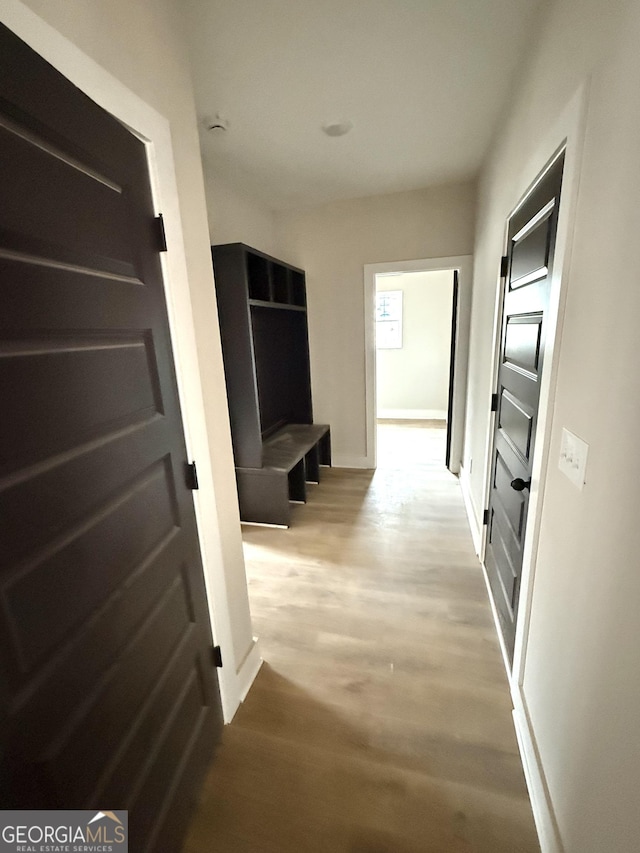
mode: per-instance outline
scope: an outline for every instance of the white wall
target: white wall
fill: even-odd
[[[470,484],[477,507],[483,507],[486,407],[491,388],[491,339],[498,267],[506,217],[542,162],[563,139],[549,132],[581,83],[588,88],[583,152],[563,284],[566,300],[557,365],[557,385],[550,436],[550,462],[539,487],[543,492],[528,639],[515,688],[532,780],[540,769],[535,804],[545,850],[565,849],[566,853],[631,853],[638,850],[640,770],[640,527],[638,520],[640,385],[638,378],[638,325],[640,318],[640,289],[634,253],[640,230],[640,50],[640,4],[623,0],[561,0],[549,4],[545,26],[530,51],[522,82],[498,131],[480,183],[470,364],[466,468],[473,462]],[[580,492],[557,470],[561,427],[566,426],[590,444],[586,484]],[[570,141],[576,158],[580,148],[579,130]]]
[[[467,183],[429,188],[425,190],[337,202],[312,209],[276,213],[276,235],[285,259],[305,269],[307,278],[312,385],[315,421],[331,423],[333,452],[335,465],[367,466],[366,425],[364,302],[363,265],[403,260],[472,254],[475,205],[475,185]]]
[[[425,271],[376,276],[376,291],[398,290],[403,292],[403,337],[401,349],[376,349],[377,396],[377,413],[379,418],[446,418],[448,402],[453,276],[452,271]]]
[[[226,717],[230,718],[260,662],[253,638],[244,566],[209,244],[203,180],[191,83],[181,31],[180,9],[172,0],[92,0],[91,4],[80,0],[5,0],[0,8],[0,18],[99,103],[141,132],[150,128],[148,137],[157,145],[156,175],[159,197],[166,205],[169,245],[166,262],[169,273],[169,315],[181,318],[182,325],[173,338],[186,338],[187,344],[176,346],[176,353],[185,359],[177,364],[183,411],[187,418],[188,442],[203,449],[198,461],[201,489],[195,498],[199,514],[208,589],[214,592],[215,630],[226,660],[220,675]],[[193,348],[194,324],[197,349]]]
[[[205,183],[211,245],[240,242],[276,257],[280,256],[275,234],[275,222],[273,213],[258,202],[233,188],[218,174],[205,163]]]

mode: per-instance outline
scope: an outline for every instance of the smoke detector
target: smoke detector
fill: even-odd
[[[218,112],[213,119],[208,119],[206,123],[208,131],[213,131],[216,135],[224,133],[228,129],[229,123],[227,119]]]

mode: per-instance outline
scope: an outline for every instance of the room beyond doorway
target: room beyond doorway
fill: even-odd
[[[421,420],[447,420],[449,393],[452,326],[452,305],[454,294],[454,270],[429,270],[423,271],[376,274],[376,419]]]

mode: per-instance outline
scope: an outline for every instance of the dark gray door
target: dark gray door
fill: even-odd
[[[506,279],[502,326],[493,449],[487,544],[485,563],[506,646],[511,658],[513,653],[525,531],[538,411],[541,373],[544,359],[546,324],[564,157],[559,157],[509,220]]]
[[[186,455],[173,365],[145,146],[128,130],[79,91],[5,28],[0,29],[0,614],[2,701],[2,806],[130,809],[131,851],[177,851],[188,811],[222,724],[192,496],[185,479]]]
[[[454,395],[455,363],[456,355],[457,325],[458,300],[459,284],[459,275],[458,270],[453,270],[453,279],[452,313],[451,330],[450,353],[447,419],[446,444],[445,451],[445,465],[449,470],[451,466],[451,454],[453,419]]]

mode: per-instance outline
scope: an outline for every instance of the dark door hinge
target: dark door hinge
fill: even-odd
[[[198,490],[199,487],[196,464],[194,460],[192,463],[186,465],[186,473],[187,487],[192,490]]]
[[[163,218],[162,214],[160,214],[155,218],[158,247],[158,252],[166,252],[167,250],[166,236]]]
[[[483,526],[488,525],[489,521],[489,509],[485,509],[483,513]]]
[[[221,650],[221,646],[214,646],[212,649],[212,658],[214,666],[218,668],[222,668],[223,666]]]
[[[500,276],[505,279],[508,273],[509,265],[509,260],[508,256],[502,256],[501,260],[500,271]]]
[[[491,397],[491,412],[497,412],[498,408],[499,400],[499,396],[497,393],[493,393]]]

